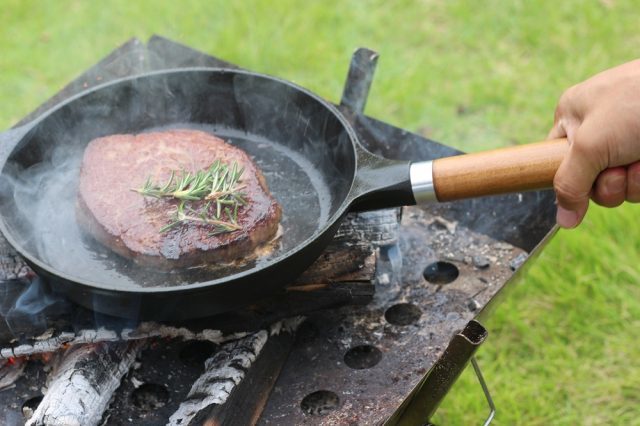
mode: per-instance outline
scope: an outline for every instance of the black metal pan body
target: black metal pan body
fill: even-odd
[[[372,155],[362,148],[353,129],[335,107],[308,91],[283,80],[250,72],[220,69],[192,68],[152,73],[116,81],[87,91],[57,106],[24,127],[11,130],[1,135],[0,157],[1,181],[0,229],[8,240],[41,277],[73,300],[96,311],[118,316],[163,319],[182,319],[206,316],[230,310],[281,290],[314,261],[330,241],[343,216],[350,210],[398,206],[415,203],[409,176],[409,163],[387,160]],[[143,132],[156,129],[185,127],[202,129],[217,134],[250,154],[264,173],[271,191],[283,208],[283,233],[281,246],[267,257],[221,274],[202,267],[164,273],[146,269],[99,246],[77,228],[74,215],[75,191],[83,150],[92,139],[110,134]]]

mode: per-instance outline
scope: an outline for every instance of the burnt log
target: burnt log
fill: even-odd
[[[154,322],[144,322],[134,329],[126,328],[118,331],[101,327],[97,329],[85,329],[74,332],[64,332],[54,335],[46,334],[47,338],[37,337],[34,342],[0,350],[0,359],[10,359],[16,357],[21,357],[54,352],[70,347],[102,343],[136,341],[152,338],[158,338],[208,341],[218,344],[247,336],[248,332],[238,332],[224,335],[220,330],[208,329],[203,329],[199,331],[193,331],[183,327],[168,326]]]
[[[27,363],[27,360],[23,358],[11,358],[11,359],[0,361],[0,391],[10,388],[21,375]]]
[[[33,272],[21,256],[19,256],[13,248],[0,233],[0,281],[13,280],[21,279],[33,275]]]
[[[294,333],[303,319],[295,318],[276,323],[267,330],[261,330],[245,337],[225,344],[210,358],[205,361],[205,371],[194,383],[186,398],[169,420],[169,426],[179,426],[204,424],[222,424],[233,425],[254,424],[257,420],[293,342]]]
[[[58,354],[48,380],[47,391],[31,418],[26,422],[26,426],[47,425],[75,425],[89,426],[99,424],[111,400],[123,377],[130,369],[144,341],[138,341],[133,343],[123,342],[74,346]]]

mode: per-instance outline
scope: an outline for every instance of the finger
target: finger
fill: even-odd
[[[568,89],[561,95],[554,113],[554,125],[550,131],[547,138],[552,139],[567,137],[571,139],[573,133],[578,127],[581,121],[583,114],[580,109],[579,94],[580,94],[579,85]]]
[[[608,168],[599,174],[594,185],[592,199],[598,204],[605,207],[616,207],[622,204],[625,200],[627,193],[627,169],[623,167]]]
[[[557,119],[554,125],[548,134],[547,139],[554,139],[566,137],[571,144],[580,125],[579,121],[576,117],[567,115]]]
[[[547,136],[548,140],[560,138],[564,137],[567,135],[565,130],[563,124],[562,120],[557,120],[554,124],[554,125],[549,132]]]
[[[627,167],[627,187],[626,200],[633,203],[637,203],[640,202],[640,161],[632,164]]]

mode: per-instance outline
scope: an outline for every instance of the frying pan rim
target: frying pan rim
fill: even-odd
[[[12,247],[29,263],[51,275],[74,285],[78,285],[101,291],[135,294],[184,293],[195,292],[245,278],[272,267],[301,252],[320,238],[346,213],[353,201],[353,193],[358,167],[358,148],[360,144],[355,130],[339,110],[329,102],[307,89],[284,79],[266,74],[239,69],[215,67],[185,67],[183,68],[170,68],[142,73],[112,80],[95,86],[70,97],[45,111],[32,121],[20,127],[28,129],[18,139],[8,152],[6,162],[1,165],[0,176],[4,173],[5,166],[21,141],[39,124],[58,110],[90,94],[130,81],[162,75],[203,72],[225,74],[237,74],[269,80],[290,87],[316,101],[330,112],[339,122],[349,137],[354,166],[349,187],[335,212],[307,238],[293,248],[258,266],[213,280],[163,287],[154,286],[136,287],[132,285],[115,286],[74,277],[57,269],[37,258],[16,241],[6,222],[5,215],[0,214],[0,231]]]

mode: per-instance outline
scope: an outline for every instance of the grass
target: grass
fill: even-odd
[[[637,29],[637,4],[634,0],[500,1],[307,1],[202,1],[164,2],[117,0],[107,2],[0,0],[0,128],[7,128],[74,77],[130,37],[146,39],[155,32],[252,69],[291,79],[334,101],[339,99],[350,54],[357,45],[371,47],[381,55],[366,113],[465,150],[470,151],[543,139],[551,124],[555,103],[563,89],[599,71],[639,56],[640,34]],[[640,285],[640,236],[637,207],[628,205],[615,210],[592,208],[583,226],[572,232],[560,232],[487,326],[492,334],[479,353],[479,360],[499,408],[495,424],[509,425],[640,424]],[[475,378],[467,370],[433,420],[440,424],[478,424],[487,411]]]

